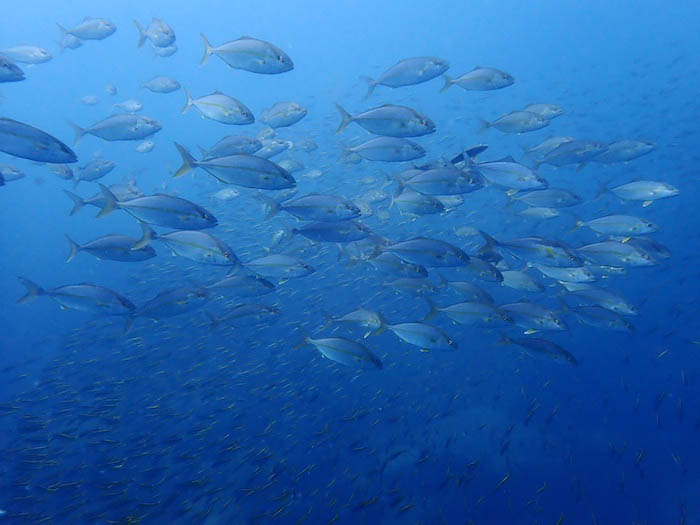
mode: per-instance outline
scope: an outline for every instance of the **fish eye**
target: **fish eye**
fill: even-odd
[[[284,57],[280,55],[279,56],[278,54],[277,59],[279,62],[284,62]]]

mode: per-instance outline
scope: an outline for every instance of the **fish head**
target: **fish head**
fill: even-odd
[[[281,50],[277,49],[274,57],[280,72],[286,72],[294,69],[294,65],[290,57],[285,53]]]
[[[97,21],[96,26],[100,33],[106,36],[110,35],[116,31],[116,25],[110,21],[105,19],[101,19]]]
[[[427,73],[428,72],[436,76],[441,74],[448,70],[450,66],[448,62],[442,59],[438,58],[431,58],[426,64]]]
[[[448,336],[446,339],[447,344],[453,349],[456,350],[458,347],[457,343],[450,338]]]
[[[430,118],[426,117],[421,117],[411,121],[415,130],[426,134],[432,133],[436,131],[436,126],[434,122]]]
[[[162,126],[160,122],[152,118],[148,117],[140,117],[140,124],[149,130],[153,134],[161,130]]]
[[[2,57],[0,57],[0,78],[6,79],[19,80],[23,80],[25,76],[22,70],[15,64],[9,60]]]

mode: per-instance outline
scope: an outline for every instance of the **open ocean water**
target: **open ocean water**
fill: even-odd
[[[699,235],[700,4],[688,1],[401,2],[231,1],[174,2],[28,0],[4,4],[0,21],[0,204],[2,247],[0,357],[0,523],[404,524],[700,524],[700,242]]]

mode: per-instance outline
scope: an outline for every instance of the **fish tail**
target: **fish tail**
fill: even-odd
[[[427,314],[423,320],[425,322],[430,320],[434,318],[439,312],[438,306],[429,298],[424,296],[424,300],[427,302],[430,309],[428,314]]]
[[[341,132],[343,130],[352,122],[353,118],[343,107],[336,103],[335,105],[341,116],[342,120],[337,129],[336,134]]]
[[[202,38],[203,42],[205,48],[203,57],[200,62],[200,66],[204,65],[208,60],[210,57],[212,53],[213,49],[206,36],[202,33],[200,33]]]
[[[380,326],[375,330],[369,333],[368,336],[374,336],[382,334],[387,329],[387,325],[386,321],[380,312],[377,312],[377,315],[380,322]]]
[[[113,212],[118,206],[117,200],[113,193],[105,186],[99,183],[98,184],[99,186],[104,198],[105,202],[102,209],[96,217],[100,218],[105,216]]]
[[[85,133],[85,129],[79,126],[73,122],[69,120],[68,119],[68,123],[74,130],[75,134],[75,138],[73,144],[75,147],[84,135]]]
[[[73,202],[73,207],[71,210],[69,215],[71,216],[78,212],[78,211],[84,207],[85,201],[79,196],[67,190],[63,190],[65,194],[70,197]]]
[[[68,241],[69,245],[70,252],[69,253],[66,260],[66,263],[71,262],[80,250],[80,246],[76,243],[66,234],[65,236],[67,241]]]
[[[221,320],[214,315],[211,311],[207,310],[205,310],[205,314],[209,317],[210,323],[210,332],[211,332],[215,331],[218,327],[221,321]]]
[[[56,25],[60,32],[62,38],[66,33],[67,35],[67,30],[61,25],[62,24],[56,23]]]
[[[478,119],[479,125],[477,132],[478,134],[482,134],[488,130],[488,129],[491,125],[487,120],[480,118]]]
[[[174,177],[176,178],[180,177],[184,175],[193,169],[196,165],[196,159],[194,159],[187,149],[178,143],[174,143],[176,147],[182,158],[182,164],[179,169],[175,172]]]
[[[185,114],[189,109],[192,105],[193,100],[190,94],[187,89],[183,86],[183,90],[186,96],[186,104],[182,111],[182,114]]]
[[[268,220],[276,215],[280,210],[280,203],[274,199],[263,194],[259,192],[255,196],[256,199],[261,201],[264,205],[267,210],[267,214],[264,220]]]
[[[584,225],[584,221],[583,221],[578,217],[574,215],[574,217],[573,217],[575,221],[574,225],[568,233],[572,233],[580,228]]]
[[[131,248],[131,250],[138,250],[150,245],[150,244],[154,238],[157,238],[157,234],[152,230],[148,224],[141,222],[140,224],[142,231],[142,235],[141,239],[134,244]]]
[[[26,294],[16,301],[22,304],[27,303],[35,299],[39,296],[45,294],[45,290],[30,280],[22,277],[18,277],[19,282],[26,287]]]
[[[293,350],[297,350],[302,348],[306,346],[310,343],[310,337],[306,334],[302,334],[302,341],[293,347]]]
[[[74,177],[73,182],[73,190],[77,189],[78,186],[81,180],[79,177]]]
[[[373,79],[369,77],[365,76],[360,76],[361,80],[362,80],[368,84],[368,90],[365,96],[365,99],[369,98],[372,94],[377,84],[377,82]]]
[[[606,183],[600,183],[599,186],[598,192],[594,200],[598,200],[606,194],[611,192],[610,191],[607,186],[609,185]]]
[[[445,74],[443,77],[444,82],[443,86],[440,91],[440,94],[444,92],[448,89],[454,84],[454,80],[449,76]]]
[[[133,326],[135,319],[135,314],[131,314],[127,316],[122,334],[122,336],[124,336],[128,334]]]
[[[498,246],[499,244],[497,240],[488,234],[481,230],[478,230],[480,234],[485,240],[487,244],[478,252],[482,253]]]
[[[144,29],[138,21],[134,20],[134,22],[139,32],[139,39],[137,44],[137,48],[141,48],[143,45],[147,37],[147,35]]]

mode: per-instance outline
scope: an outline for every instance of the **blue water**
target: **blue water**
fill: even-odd
[[[379,235],[396,241],[419,235],[440,238],[471,251],[470,241],[455,232],[467,225],[503,239],[538,235],[577,247],[599,239],[590,229],[570,231],[575,220],[617,213],[643,216],[662,227],[653,237],[673,254],[656,265],[603,279],[601,284],[639,307],[631,334],[592,328],[566,313],[569,331],[539,333],[577,356],[578,367],[525,355],[514,346],[498,344],[504,335],[525,337],[517,327],[495,330],[464,327],[441,315],[430,321],[459,343],[457,352],[421,352],[387,332],[363,341],[385,363],[382,370],[356,370],[323,358],[313,347],[296,348],[306,334],[363,339],[363,330],[325,327],[325,312],[338,316],[361,306],[380,311],[392,323],[422,320],[427,302],[382,286],[392,278],[328,244],[295,238],[287,249],[317,269],[313,275],[279,284],[274,293],[252,300],[280,308],[281,316],[273,325],[211,327],[205,309],[221,316],[240,300],[219,300],[191,313],[154,322],[139,318],[125,336],[122,320],[60,310],[48,297],[16,305],[24,291],[15,276],[25,276],[47,288],[86,281],[116,290],[138,304],[171,287],[210,284],[227,271],[173,256],[157,243],[158,257],[139,263],[102,262],[83,252],[67,265],[66,233],[81,244],[110,232],[140,236],[138,222],[121,210],[99,220],[91,206],[69,217],[71,182],[58,179],[47,167],[0,153],[0,161],[24,170],[26,177],[0,188],[2,232],[0,394],[0,522],[17,523],[582,523],[700,523],[699,385],[698,154],[700,7],[694,2],[434,2],[417,7],[401,2],[190,2],[49,2],[30,0],[2,9],[0,48],[25,43],[47,47],[55,57],[48,63],[25,67],[26,81],[0,85],[0,114],[39,127],[71,145],[69,119],[85,127],[109,115],[113,104],[134,97],[163,125],[152,153],[137,154],[134,142],[106,142],[88,135],[75,148],[81,166],[98,154],[118,164],[101,182],[111,184],[133,179],[142,191],[176,194],[205,206],[220,218],[214,233],[227,241],[243,262],[264,255],[276,231],[299,224],[284,212],[268,222],[253,189],[238,188],[241,196],[226,202],[211,197],[222,187],[200,169],[180,179],[171,178],[180,163],[174,140],[197,152],[227,134],[257,135],[265,126],[227,126],[186,113],[183,90],[164,95],[139,90],[139,83],[161,73],[174,77],[196,97],[218,89],[243,101],[257,117],[276,101],[294,100],[308,108],[308,117],[275,135],[283,140],[313,139],[318,150],[285,152],[272,159],[297,158],[306,168],[296,176],[300,194],[315,191],[355,198],[411,164],[346,163],[342,150],[371,136],[354,124],[337,136],[336,101],[353,113],[388,102],[414,107],[436,121],[437,133],[416,139],[429,152],[420,162],[448,159],[472,143],[488,143],[487,160],[511,155],[528,165],[521,149],[558,134],[606,142],[627,138],[653,141],[658,149],[629,163],[539,168],[539,175],[584,197],[584,203],[549,221],[522,218],[498,188],[483,188],[450,214],[407,219],[384,200],[362,221]],[[440,95],[441,79],[396,89],[379,86],[368,101],[362,75],[375,78],[400,59],[425,54],[444,58],[453,77],[479,66],[494,66],[515,76],[515,85],[498,91],[469,93],[456,86]],[[270,41],[290,54],[296,69],[280,75],[259,75],[229,68],[215,56],[201,66],[201,31],[215,45],[246,35]],[[543,130],[517,135],[491,130],[477,135],[479,118],[491,120],[533,102],[550,102],[566,111]],[[114,35],[59,54],[55,22],[71,26],[87,15],[109,18],[119,27]],[[646,207],[608,195],[595,199],[601,185],[617,185],[639,179],[665,181],[681,193]],[[148,44],[139,50],[133,18],[145,25],[153,15],[164,19],[176,30],[178,52],[170,58],[154,57]],[[535,295],[475,280],[501,304],[525,298],[556,310],[567,297],[560,286],[530,270],[547,288]],[[455,292],[443,288],[432,298],[442,306],[459,300]],[[99,189],[86,181],[74,191],[87,198]],[[100,97],[95,107],[79,102],[86,94]],[[455,273],[430,270],[431,282]],[[318,179],[301,176],[313,168],[324,172]],[[119,88],[116,97],[105,93],[108,82]],[[506,258],[514,270],[525,263]]]

